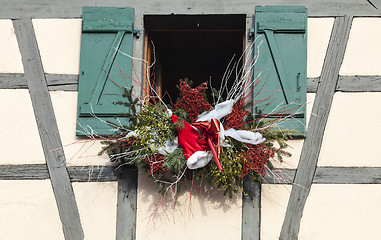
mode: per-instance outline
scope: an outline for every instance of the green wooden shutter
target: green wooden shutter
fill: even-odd
[[[255,94],[256,105],[254,110],[256,114],[260,113],[271,118],[277,118],[284,115],[290,112],[289,119],[278,124],[281,129],[294,129],[304,135],[306,131],[306,74],[307,52],[307,37],[306,33],[307,25],[307,10],[305,7],[283,6],[258,6],[255,11],[254,39],[256,39],[254,51],[256,56],[258,57],[254,72],[254,76],[258,82],[254,90]],[[281,111],[281,113],[273,114]]]
[[[134,9],[128,8],[100,7],[83,7],[82,18],[82,28],[78,96],[77,123],[77,135],[85,135],[84,127],[89,132],[93,131],[98,134],[103,135],[113,134],[112,127],[105,122],[109,121],[119,125],[124,125],[128,124],[128,119],[124,118],[115,119],[114,115],[128,112],[128,108],[121,105],[114,104],[119,101],[127,101],[122,96],[123,91],[121,87],[131,87],[132,59],[126,55],[132,56],[133,34]]]

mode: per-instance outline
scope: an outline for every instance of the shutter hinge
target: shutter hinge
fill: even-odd
[[[255,30],[254,32],[254,28],[249,28],[248,33],[248,41],[253,41]]]
[[[138,39],[140,36],[140,32],[143,32],[145,30],[143,29],[134,29],[133,31],[133,35],[137,37]]]

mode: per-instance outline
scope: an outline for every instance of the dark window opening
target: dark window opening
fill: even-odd
[[[233,62],[237,62],[239,68],[242,66],[243,58],[241,58],[244,49],[246,20],[244,15],[176,15],[160,16],[148,15],[144,17],[146,37],[146,57],[149,62],[153,61],[155,53],[156,62],[155,67],[150,74],[154,77],[157,91],[166,103],[175,102],[179,94],[177,86],[179,79],[187,79],[193,81],[193,87],[210,80],[214,88],[219,89],[221,80],[230,61],[235,56]],[[234,81],[235,75],[233,73],[228,82]],[[209,88],[208,91],[209,99],[211,93]],[[169,99],[169,95],[173,99]]]

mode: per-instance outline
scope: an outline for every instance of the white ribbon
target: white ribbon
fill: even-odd
[[[225,147],[231,147],[224,141],[226,136],[233,138],[238,141],[250,144],[259,144],[265,141],[265,139],[260,133],[243,130],[236,130],[231,128],[225,131],[221,122],[220,123],[220,131],[218,134],[220,138],[221,145]],[[234,102],[233,100],[227,100],[227,101],[217,104],[213,110],[206,112],[204,112],[198,116],[196,122],[202,121],[206,121],[210,122],[214,118],[219,120],[225,116],[231,113],[233,108]],[[193,154],[187,161],[187,165],[189,169],[194,169],[201,168],[207,165],[212,158],[210,151],[198,151]]]

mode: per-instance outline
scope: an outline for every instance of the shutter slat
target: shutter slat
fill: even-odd
[[[134,15],[134,10],[129,8],[88,7],[84,7],[83,10],[80,69],[78,91],[77,130],[77,135],[85,135],[85,130],[89,130],[101,135],[116,134],[108,123],[110,122],[116,125],[128,125],[129,122],[127,118],[113,119],[118,115],[128,113],[129,109],[123,105],[115,104],[119,101],[126,102],[127,100],[122,97],[123,91],[123,87],[130,87],[131,85],[132,62],[131,58],[119,53],[119,51],[124,53],[129,56],[132,56],[132,47],[133,39],[132,30]],[[118,27],[123,25],[123,29]]]
[[[255,107],[255,114],[260,114],[269,118],[286,117],[287,121],[283,121],[278,124],[279,129],[294,129],[302,135],[305,135],[306,115],[306,91],[307,86],[306,82],[307,40],[306,32],[307,24],[307,13],[305,7],[281,6],[257,6],[255,13],[254,38],[256,40],[254,48],[255,54],[258,58],[254,70],[254,76],[259,76],[254,91],[256,104]]]
[[[275,68],[279,78],[283,93],[285,97],[286,104],[288,104],[295,100],[295,97],[293,93],[293,89],[291,88],[289,78],[287,73],[287,69],[284,66],[277,44],[276,44],[274,36],[273,31],[268,30],[264,30],[265,34],[273,60],[275,64]]]
[[[109,77],[110,71],[124,36],[125,32],[120,30],[115,37],[114,41],[110,48],[108,53],[103,67],[98,79],[89,103],[85,105],[92,104],[93,108],[81,106],[81,110],[80,115],[92,113],[92,110],[97,109],[97,111],[93,111],[97,114],[101,112],[104,114],[108,112],[108,114],[113,114],[115,110],[108,107],[112,103],[105,105],[98,105],[100,100],[106,83]],[[99,109],[103,107],[105,109],[101,110]]]
[[[124,8],[102,7],[83,7],[82,16],[82,32],[112,32],[123,31],[132,32],[133,28],[133,9],[129,8]]]

